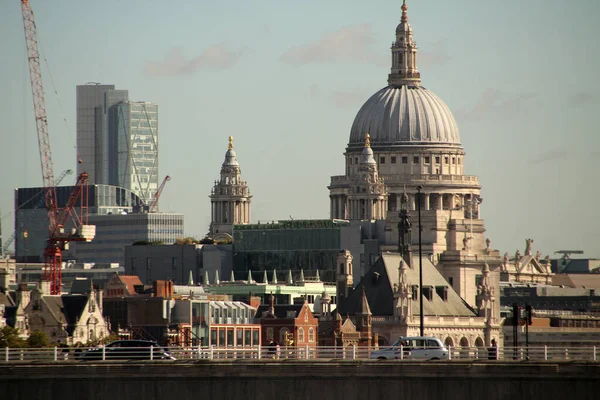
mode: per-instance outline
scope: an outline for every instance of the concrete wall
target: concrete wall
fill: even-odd
[[[595,399],[600,391],[600,364],[580,362],[563,363],[439,362],[424,363],[391,361],[297,361],[293,362],[263,361],[244,361],[222,362],[209,360],[197,362],[131,362],[120,364],[99,363],[95,364],[75,363],[24,365],[0,364],[0,392],[3,398],[14,400],[47,399],[53,400],[104,399],[118,400],[143,399],[147,400],[209,398],[214,400],[231,399],[351,400],[390,399],[394,398],[463,400],[480,399],[492,400],[509,399],[514,400]]]

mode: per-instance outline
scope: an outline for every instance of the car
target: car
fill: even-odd
[[[434,337],[400,337],[392,346],[373,351],[370,355],[370,359],[407,359],[430,360],[436,360],[449,359],[449,351],[441,341]]]
[[[95,348],[89,349],[78,355],[76,358],[82,360],[159,360],[176,360],[170,353],[153,341],[139,340],[118,340],[110,343],[104,346],[100,346]]]

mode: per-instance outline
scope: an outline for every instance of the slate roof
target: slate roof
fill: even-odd
[[[7,307],[15,306],[15,305],[10,297],[4,293],[0,292],[0,305],[3,305]]]
[[[48,310],[49,310],[60,323],[67,324],[66,330],[71,335],[74,329],[78,319],[81,315],[88,300],[88,295],[64,295],[62,296],[43,296],[43,301]]]
[[[399,266],[402,258],[399,254],[389,253],[381,256],[361,280],[352,293],[342,304],[338,305],[339,312],[343,315],[356,315],[362,308],[363,287],[373,316],[394,316],[394,301],[393,290],[394,284],[399,284]],[[433,288],[432,300],[424,299],[424,315],[449,316],[476,317],[477,313],[458,295],[427,257],[423,257],[422,261],[423,279],[423,286]],[[413,268],[407,268],[407,282],[411,285],[419,285],[419,256],[413,256],[412,262]],[[416,299],[412,299],[412,313],[417,316],[420,312],[419,295]],[[436,291],[436,287],[447,287],[447,300],[443,300]]]
[[[275,317],[279,319],[288,319],[297,318],[302,309],[304,305],[302,304],[295,304],[291,305],[275,305],[274,308]],[[255,313],[255,318],[259,319],[263,318],[263,314],[268,312],[271,306],[268,305],[260,305],[257,310],[256,315]],[[293,317],[288,316],[288,311],[294,312]]]

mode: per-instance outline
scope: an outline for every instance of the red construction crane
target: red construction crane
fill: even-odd
[[[149,206],[148,207],[148,212],[153,212],[156,207],[157,207],[160,196],[167,182],[171,180],[170,176],[167,175],[162,182],[154,196],[150,202]]]
[[[62,282],[62,250],[67,249],[69,241],[91,241],[95,234],[95,226],[87,226],[87,173],[81,173],[65,207],[60,209],[57,203],[56,188],[53,170],[53,165],[49,138],[42,79],[36,27],[34,16],[28,0],[21,0],[21,4],[25,35],[32,93],[41,164],[45,201],[48,217],[48,239],[44,254],[45,265],[44,280],[51,282],[51,294],[60,294]],[[70,233],[65,233],[64,226],[70,216],[73,221],[74,228]],[[78,200],[81,210],[78,214],[74,208]]]

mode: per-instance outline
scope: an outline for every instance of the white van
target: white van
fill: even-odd
[[[370,355],[370,359],[408,359],[431,360],[440,360],[449,358],[449,351],[441,341],[434,337],[401,337],[392,346],[373,351]]]

